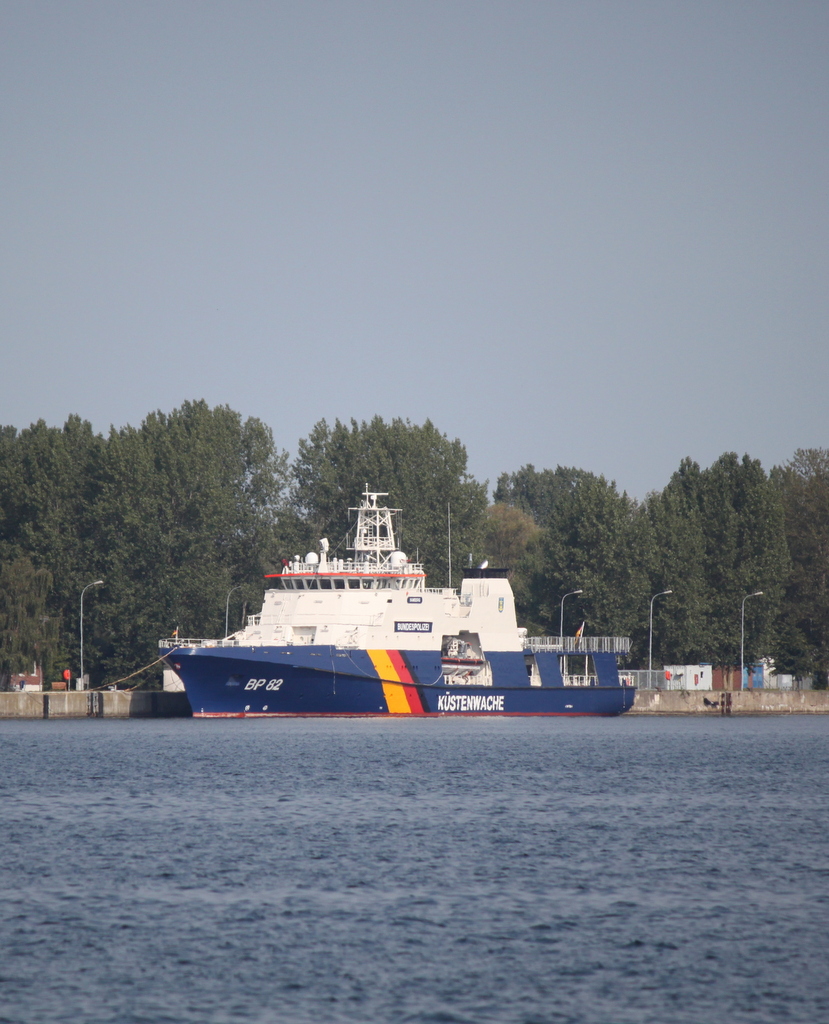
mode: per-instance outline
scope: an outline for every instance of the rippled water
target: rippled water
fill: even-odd
[[[785,718],[597,719],[26,721],[0,723],[0,820],[3,835],[0,920],[0,1022],[120,1022],[523,1022],[815,1022],[828,1020],[829,870],[827,863],[829,716]]]

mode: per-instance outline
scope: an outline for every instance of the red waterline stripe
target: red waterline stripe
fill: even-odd
[[[616,717],[625,712],[609,712],[603,713],[587,712],[432,712],[414,712],[412,717],[440,717],[444,718],[459,717]],[[207,718],[240,718],[255,717],[260,718],[283,717],[341,717],[345,718],[368,717],[399,717],[386,712],[351,713],[347,712],[337,713],[326,712],[314,713],[266,712],[228,713],[216,712],[212,713],[194,712],[192,717]]]

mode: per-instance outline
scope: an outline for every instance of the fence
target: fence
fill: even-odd
[[[687,684],[683,676],[674,675],[670,678],[666,678],[666,673],[664,668],[649,670],[634,670],[630,669],[620,670],[620,679],[628,685],[632,685],[639,689],[646,690],[680,691],[684,690],[693,692],[695,688]],[[782,675],[769,674],[764,683],[764,689],[803,691],[812,690],[812,677],[807,677],[800,680],[789,675]],[[703,692],[710,693],[711,691],[706,687]],[[718,689],[712,692],[718,693],[723,692]],[[699,687],[701,693],[703,688]]]
[[[628,669],[620,670],[620,676],[629,680],[628,684],[644,690],[680,691],[684,690],[711,693],[710,679],[707,685],[695,687],[687,683],[684,674],[667,673],[664,668],[648,670],[634,670]]]
[[[620,669],[620,679],[626,680],[628,685],[632,685],[639,689],[666,689],[665,671],[661,669],[647,670],[640,670]]]

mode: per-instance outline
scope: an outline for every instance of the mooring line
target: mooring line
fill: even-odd
[[[118,685],[118,683],[126,681],[154,666],[158,664],[171,654],[181,648],[175,647],[170,650],[165,655],[146,665],[127,676],[113,682],[103,684],[98,687],[92,688],[87,692],[102,691]],[[137,686],[126,688],[124,692],[130,692],[136,690]]]

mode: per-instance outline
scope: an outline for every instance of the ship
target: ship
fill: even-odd
[[[366,489],[356,512],[351,558],[338,558],[324,537],[317,551],[283,560],[281,572],[268,574],[262,607],[241,629],[221,639],[160,639],[160,658],[181,678],[195,717],[535,715],[550,716],[619,715],[632,707],[636,690],[619,674],[618,659],[628,653],[631,643],[627,637],[529,636],[518,624],[509,570],[482,565],[465,567],[460,587],[427,587],[424,566],[399,549],[396,528],[402,512],[379,503],[388,493]]]

